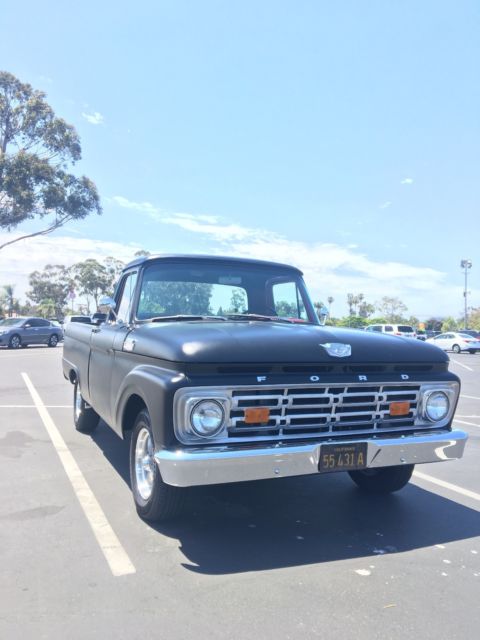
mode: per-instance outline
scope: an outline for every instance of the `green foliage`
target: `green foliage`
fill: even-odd
[[[31,300],[39,304],[43,304],[47,301],[51,302],[55,311],[54,315],[61,317],[63,308],[66,304],[68,293],[72,286],[69,270],[62,265],[49,265],[45,266],[43,272],[35,271],[29,275],[29,283],[31,288],[27,295]]]
[[[54,301],[50,299],[46,299],[39,304],[36,309],[36,315],[46,318],[51,318],[54,316],[61,317],[57,312]]]
[[[118,260],[110,256],[105,259],[104,265],[106,270],[108,281],[108,285],[105,291],[105,295],[113,296],[114,287],[125,265],[122,261]]]
[[[371,323],[366,319],[359,316],[352,316],[354,315],[342,318],[338,320],[335,326],[342,327],[359,328],[363,328]]]
[[[0,315],[12,316],[13,313],[18,313],[20,309],[20,304],[18,299],[14,297],[14,285],[7,284],[0,288]]]
[[[163,282],[151,281],[144,284],[138,310],[138,315],[145,318],[157,315],[176,315],[180,314],[211,315],[210,300],[213,285],[202,283],[180,282]]]
[[[72,266],[70,271],[74,279],[75,288],[79,290],[79,293],[87,298],[87,306],[90,307],[90,298],[93,297],[95,304],[95,311],[98,306],[98,301],[101,295],[105,294],[111,283],[112,278],[107,271],[107,268],[94,259],[87,259],[86,261],[78,263]]]
[[[387,322],[396,323],[403,321],[403,315],[408,309],[407,307],[399,298],[395,297],[384,296],[379,303],[377,303],[376,307],[387,320]]]
[[[446,317],[443,321],[441,328],[441,332],[448,331],[453,331],[457,330],[458,326],[456,320],[452,317]]]
[[[288,301],[280,300],[275,303],[275,308],[276,312],[279,317],[288,318],[298,318],[298,309],[296,303],[289,303]]]
[[[469,315],[469,321],[468,323],[470,328],[480,331],[480,308],[473,308]]]
[[[226,314],[233,313],[243,313],[247,312],[248,303],[247,302],[246,295],[244,289],[236,288],[232,290],[230,305],[225,311]]]
[[[73,127],[60,118],[56,117],[52,109],[45,100],[45,94],[20,81],[10,73],[0,71],[0,228],[10,231],[17,228],[21,223],[33,219],[46,219],[44,230],[22,236],[22,238],[47,234],[72,220],[83,219],[92,212],[101,213],[100,200],[94,183],[85,176],[77,177],[65,171],[68,163],[74,164],[81,156],[81,149],[78,135]],[[0,246],[0,249],[21,239],[17,238]]]

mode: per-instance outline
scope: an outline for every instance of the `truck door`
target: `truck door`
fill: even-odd
[[[131,328],[130,324],[133,300],[138,272],[129,272],[122,280],[116,297],[117,305],[115,312],[116,317],[97,327],[92,331],[89,371],[89,391],[92,405],[96,411],[107,423],[112,424],[114,394],[111,385],[113,368],[115,361],[115,348],[123,344],[124,339]]]

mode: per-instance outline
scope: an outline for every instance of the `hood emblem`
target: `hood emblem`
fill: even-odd
[[[351,345],[342,343],[324,343],[318,345],[325,349],[330,356],[339,357],[341,358],[350,356],[352,352]]]

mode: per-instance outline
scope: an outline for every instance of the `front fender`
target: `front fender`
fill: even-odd
[[[124,379],[114,400],[114,429],[122,436],[124,430],[133,428],[133,419],[129,425],[124,423],[128,410],[129,404],[136,395],[146,407],[150,415],[155,445],[160,448],[174,445],[175,441],[173,429],[173,397],[176,390],[186,384],[186,378],[184,374],[152,365],[139,365],[130,371]]]

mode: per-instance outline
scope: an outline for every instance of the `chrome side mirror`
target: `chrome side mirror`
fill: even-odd
[[[317,313],[321,326],[325,325],[327,319],[329,314],[328,309],[324,306],[323,306],[318,309]]]
[[[108,296],[103,296],[105,297],[100,298],[98,306],[107,308],[108,311],[113,310],[115,310],[116,306],[116,303],[114,299]]]
[[[107,313],[107,318],[110,314],[116,319],[117,317],[115,312],[116,304],[115,300],[108,296],[104,296],[99,300],[98,307],[102,312]]]

